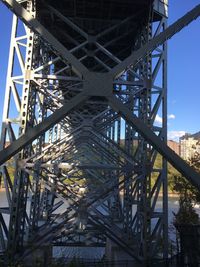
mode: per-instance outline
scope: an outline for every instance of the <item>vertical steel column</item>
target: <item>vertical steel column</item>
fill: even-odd
[[[11,256],[22,250],[24,243],[24,233],[26,228],[35,245],[51,240],[58,240],[64,235],[67,241],[76,243],[81,237],[85,245],[88,240],[84,237],[92,226],[108,237],[113,239],[117,245],[134,257],[146,262],[161,255],[167,258],[167,196],[166,161],[162,160],[162,166],[155,168],[155,160],[158,154],[153,148],[130,124],[125,115],[122,120],[120,113],[115,112],[109,106],[108,95],[113,94],[135,115],[166,142],[166,46],[150,52],[137,64],[126,69],[113,80],[108,76],[103,75],[126,58],[132,50],[136,50],[149,42],[153,35],[153,19],[154,13],[150,10],[149,20],[144,22],[133,49],[122,40],[122,51],[118,46],[121,35],[131,39],[133,34],[132,30],[136,23],[132,17],[114,25],[112,20],[107,30],[98,26],[96,36],[85,32],[74,18],[70,20],[53,7],[47,5],[46,16],[66,26],[55,31],[54,26],[50,28],[63,45],[45,31],[45,26],[41,32],[56,45],[58,51],[34,38],[32,32],[28,30],[27,54],[25,58],[22,103],[19,110],[21,115],[20,134],[26,133],[27,129],[36,125],[64,104],[69,103],[78,94],[84,90],[89,99],[85,103],[74,110],[59,124],[55,124],[45,136],[41,135],[33,144],[23,148],[18,161],[21,165],[15,177],[11,210],[8,248]],[[53,210],[60,206],[54,203],[54,197],[60,198],[61,206],[64,202],[64,211],[55,215]],[[31,199],[30,216],[26,214],[28,186]],[[55,56],[55,52],[60,55],[59,49],[63,50],[61,55],[67,55],[73,61],[68,65],[68,61]],[[160,111],[164,122],[159,128],[155,123],[155,119]],[[162,211],[157,211],[158,197],[163,192],[163,204]],[[40,228],[37,227],[41,213],[46,215],[45,222]],[[156,36],[160,31],[164,24],[159,16]],[[155,84],[160,68],[162,73],[158,80],[162,80],[162,85]],[[73,62],[84,73],[73,71]],[[35,12],[34,7],[28,2],[27,11]],[[62,142],[60,132],[61,126],[66,135]],[[73,225],[66,220],[75,216]],[[81,185],[86,189],[84,194],[80,193]],[[91,239],[95,239],[98,235],[91,233]],[[44,150],[45,141],[51,139]],[[158,58],[157,62],[153,65],[153,58]],[[87,220],[88,216],[92,222],[90,226]],[[158,249],[162,240],[164,247]],[[91,21],[91,28],[96,24]],[[92,221],[95,213],[96,222]],[[119,206],[118,214],[114,213]],[[57,232],[52,231],[58,226]],[[40,56],[46,57],[41,61]],[[40,184],[42,179],[44,188]],[[43,24],[43,15],[40,19]],[[105,33],[108,29],[111,34]],[[124,138],[124,147],[121,143]],[[65,44],[67,48],[63,49]]]
[[[27,111],[28,105],[30,73],[32,61],[33,39],[33,34],[27,27],[25,33],[23,33],[22,24],[19,24],[18,19],[14,14],[11,37],[9,61],[7,75],[7,81],[4,105],[3,120],[1,138],[1,149],[5,148],[8,143],[12,143],[15,139],[18,130],[20,135],[25,131],[27,119]],[[18,171],[18,165],[17,163],[18,157],[11,159],[9,165],[15,167],[15,173],[10,171],[13,170],[5,165],[2,166],[2,170],[4,181],[4,185],[6,189],[7,200],[9,208],[8,208],[10,216],[9,215],[9,230],[8,233],[5,229],[8,223],[3,221],[4,230],[5,234],[4,236],[7,240],[7,245],[8,253],[11,257],[23,246],[24,232],[26,213],[26,208],[28,180],[27,174]],[[27,9],[30,8],[34,12],[29,5],[31,4],[27,2]],[[5,217],[1,216],[2,220]],[[6,249],[5,245],[3,249]],[[20,95],[22,96],[20,100]]]
[[[131,166],[127,164],[124,184],[123,207],[123,222],[125,231],[134,239],[133,243],[139,244],[134,247],[135,252],[142,260],[148,264],[152,258],[158,257],[168,258],[168,235],[167,231],[168,219],[167,179],[167,168],[165,159],[163,157],[159,166],[155,164],[155,160],[160,158],[157,151],[141,136],[135,132],[129,125],[124,117],[125,121],[124,137],[125,135],[125,149],[132,155],[136,163],[137,171],[133,171]],[[139,118],[151,129],[160,136],[164,143],[167,141],[167,109],[166,105],[167,99],[167,56],[166,43],[147,55],[136,65],[134,69],[129,68],[126,75],[122,74],[130,84],[136,84],[134,91],[128,86],[121,91],[122,96],[124,92],[124,98],[123,102],[129,109],[133,113]],[[158,35],[166,26],[166,18],[161,16],[159,21],[153,23],[153,18],[156,14],[154,10],[150,14],[148,23],[144,25],[142,33],[138,37],[135,49],[148,43],[150,39]],[[156,119],[159,115],[163,121],[158,125]],[[159,197],[162,201],[162,207],[159,211]],[[139,177],[135,179],[134,173]],[[137,85],[142,85],[139,90]]]
[[[163,206],[163,257],[168,260],[168,248],[169,250],[168,241],[168,177],[167,162],[165,158],[163,156],[162,161],[162,174],[163,192],[162,196]],[[162,63],[163,67],[162,71],[163,79],[162,83],[163,89],[162,107],[163,119],[163,130],[162,128],[163,133],[161,137],[163,140],[163,142],[167,143],[167,95],[168,90],[167,83],[167,43],[166,41],[163,45],[163,58]],[[162,24],[162,28],[164,31],[167,27],[167,19],[163,17]]]
[[[8,240],[8,246],[7,251],[9,256],[9,260],[13,260],[16,254],[22,250],[24,245],[25,238],[26,224],[30,222],[27,216],[27,198],[29,183],[29,175],[25,172],[19,169],[16,163],[16,167],[12,192],[12,201],[10,209],[9,233]],[[31,81],[31,74],[33,59],[34,33],[30,29],[25,27],[27,35],[26,52],[23,65],[24,67],[22,74],[22,95],[20,113],[20,120],[19,135],[24,134],[28,129],[34,125],[34,118],[33,116],[35,103],[32,104],[31,101],[35,101],[35,93],[32,88]],[[21,152],[16,160],[20,160],[26,158],[31,155],[32,150],[32,146],[30,145]],[[32,16],[35,16],[35,9],[34,2],[30,1],[27,1],[27,11],[31,13]]]

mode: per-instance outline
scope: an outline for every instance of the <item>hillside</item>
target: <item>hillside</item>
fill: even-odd
[[[190,136],[196,139],[200,140],[200,130],[199,132],[193,134]]]

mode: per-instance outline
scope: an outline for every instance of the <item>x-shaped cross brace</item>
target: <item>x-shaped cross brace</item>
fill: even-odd
[[[170,38],[200,15],[200,4],[161,33],[152,39],[146,44],[136,51],[123,61],[106,73],[95,73],[91,72],[71,53],[49,32],[42,26],[38,20],[34,18],[15,0],[0,0],[5,4],[30,28],[49,44],[56,54],[60,56],[66,64],[71,64],[73,69],[79,77],[83,79],[84,86],[83,91],[75,97],[68,103],[64,104],[61,108],[57,110],[40,124],[29,130],[22,136],[12,143],[11,145],[0,152],[0,164],[4,163],[36,138],[67,116],[70,112],[92,96],[100,96],[105,98],[113,109],[117,112],[135,129],[163,156],[179,171],[191,182],[200,189],[200,175],[197,173],[177,155],[158,137],[154,133],[150,128],[145,125],[143,121],[136,117],[120,100],[116,98],[112,92],[113,88],[113,80],[126,70],[130,65],[134,66],[140,59]]]

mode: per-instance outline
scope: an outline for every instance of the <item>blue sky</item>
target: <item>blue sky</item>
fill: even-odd
[[[175,119],[169,120],[168,131],[174,133],[169,136],[173,137],[178,134],[180,130],[192,133],[200,131],[200,120],[199,116],[200,112],[200,61],[200,19],[198,18],[171,39],[168,43],[168,114],[175,114]],[[178,18],[183,15],[192,8],[200,3],[200,0],[171,0],[169,3],[169,25]]]
[[[168,43],[168,114],[170,115],[168,125],[169,138],[176,138],[184,132],[194,133],[195,132],[200,131],[200,120],[199,116],[200,112],[200,19],[197,19],[171,39]],[[0,35],[1,33],[0,50],[0,114],[2,114],[6,75],[9,47],[9,43],[12,19],[10,11],[0,2]],[[169,0],[169,25],[199,3],[199,0]],[[0,121],[2,116],[0,115]]]

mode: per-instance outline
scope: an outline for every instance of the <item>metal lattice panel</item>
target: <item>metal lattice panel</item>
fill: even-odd
[[[11,8],[24,23],[25,31],[18,31],[18,18],[14,15],[1,141],[0,160],[9,207],[1,210],[0,227],[1,250],[9,256],[8,260],[22,259],[29,255],[38,247],[46,245],[85,246],[104,246],[112,242],[136,260],[142,262],[147,262],[153,258],[167,258],[167,172],[166,159],[198,186],[199,176],[166,146],[167,118],[166,102],[167,98],[167,49],[165,41],[188,24],[200,14],[199,6],[171,26],[166,29],[166,16],[154,9],[151,1],[60,1],[55,5],[55,1],[27,1],[20,4],[15,0],[2,1]],[[6,163],[11,158],[16,169],[13,182]],[[156,126],[155,119],[158,112],[162,112],[163,122],[161,127]],[[159,152],[163,156],[161,165],[155,168],[155,162]],[[16,108],[14,120],[9,112],[12,105]],[[162,208],[158,209],[158,195],[162,195]],[[9,214],[9,227],[5,224],[4,213]],[[6,148],[7,139],[11,144]]]

